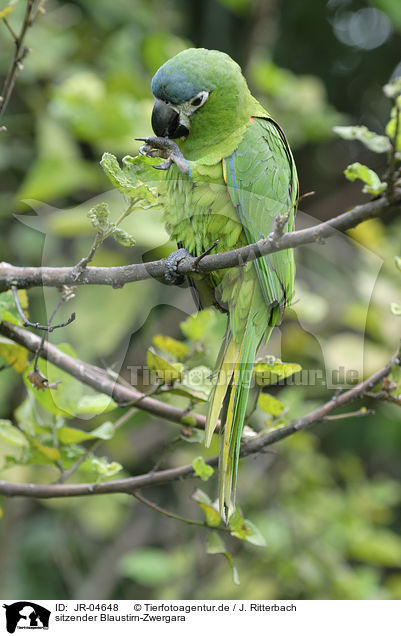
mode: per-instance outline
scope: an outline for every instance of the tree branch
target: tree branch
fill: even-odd
[[[356,226],[362,222],[398,208],[401,202],[401,189],[394,191],[393,199],[391,203],[383,196],[358,206],[334,218],[305,229],[287,233],[277,238],[275,233],[252,244],[226,252],[205,255],[199,263],[199,257],[188,257],[181,260],[177,269],[181,275],[197,272],[205,273],[237,266],[277,251],[317,242],[332,235],[336,232],[347,230]],[[136,264],[118,267],[87,267],[77,280],[75,267],[17,267],[4,262],[0,264],[0,292],[15,286],[20,289],[41,286],[57,287],[61,285],[77,285],[81,284],[106,285],[119,288],[128,283],[151,278],[164,278],[165,266],[165,259],[142,264]]]
[[[8,497],[21,496],[36,498],[55,498],[116,493],[127,493],[131,494],[138,489],[163,484],[195,475],[191,464],[145,474],[124,479],[100,483],[64,484],[23,484],[0,481],[0,494]],[[396,356],[384,367],[364,381],[338,396],[334,397],[322,406],[316,409],[304,417],[294,420],[287,425],[254,438],[243,444],[241,449],[240,456],[245,457],[262,451],[267,447],[299,431],[308,429],[314,424],[323,420],[333,410],[362,397],[382,380],[388,376],[394,364],[400,365],[399,351]],[[205,462],[212,466],[217,466],[219,457],[215,456]]]
[[[72,357],[60,350],[50,343],[45,342],[39,355],[85,384],[100,392],[107,394],[120,404],[133,406],[157,416],[181,424],[185,424],[184,417],[192,416],[195,426],[204,429],[206,418],[199,414],[167,404],[145,394],[132,387],[124,385],[110,378],[105,370]],[[6,337],[23,346],[33,353],[37,351],[41,341],[39,337],[29,331],[7,322],[0,322],[0,333]]]

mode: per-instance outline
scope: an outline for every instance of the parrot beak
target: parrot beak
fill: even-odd
[[[160,137],[167,137],[171,139],[174,139],[187,136],[189,132],[188,128],[181,124],[179,120],[179,114],[169,106],[162,101],[156,98],[152,113],[151,121],[153,130],[156,135]]]

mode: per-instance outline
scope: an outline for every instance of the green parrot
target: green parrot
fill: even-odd
[[[151,86],[155,101],[152,116],[152,126],[157,137],[140,138],[145,142],[140,151],[149,157],[162,157],[165,161],[153,167],[165,171],[162,199],[164,221],[168,232],[180,248],[167,259],[166,278],[170,283],[176,280],[178,262],[188,255],[199,256],[213,246],[220,252],[235,249],[268,236],[277,217],[285,231],[293,231],[298,189],[296,169],[291,151],[281,128],[251,94],[240,68],[229,56],[219,51],[191,48],[181,52],[161,66],[153,77]],[[228,313],[227,328],[216,363],[208,409],[205,437],[205,446],[209,445],[220,418],[222,435],[219,468],[219,491],[220,511],[226,518],[234,507],[241,439],[255,359],[261,343],[268,338],[292,298],[294,281],[294,252],[288,249],[265,256],[237,267],[212,272],[201,280],[193,279],[191,284],[196,287],[201,306],[211,304]]]

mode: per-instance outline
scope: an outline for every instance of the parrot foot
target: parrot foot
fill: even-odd
[[[168,170],[173,163],[177,164],[178,169],[185,174],[189,174],[189,168],[188,161],[186,160],[179,147],[174,141],[164,137],[147,137],[143,138],[136,138],[136,140],[145,142],[146,143],[139,148],[139,153],[151,158],[158,157],[166,159],[166,161],[157,165],[153,165],[154,169],[164,170]]]
[[[183,282],[185,277],[178,273],[177,269],[180,262],[187,257],[191,257],[191,255],[185,248],[180,248],[169,255],[166,260],[164,276],[167,283],[179,285]]]

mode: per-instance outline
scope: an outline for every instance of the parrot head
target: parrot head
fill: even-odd
[[[240,68],[227,54],[214,50],[189,48],[183,51],[163,64],[153,77],[151,86],[155,101],[152,116],[152,127],[156,135],[173,139],[185,139],[190,136],[192,143],[200,136],[204,141],[208,135],[215,142],[221,139],[249,118],[249,105],[252,99],[247,85]]]

